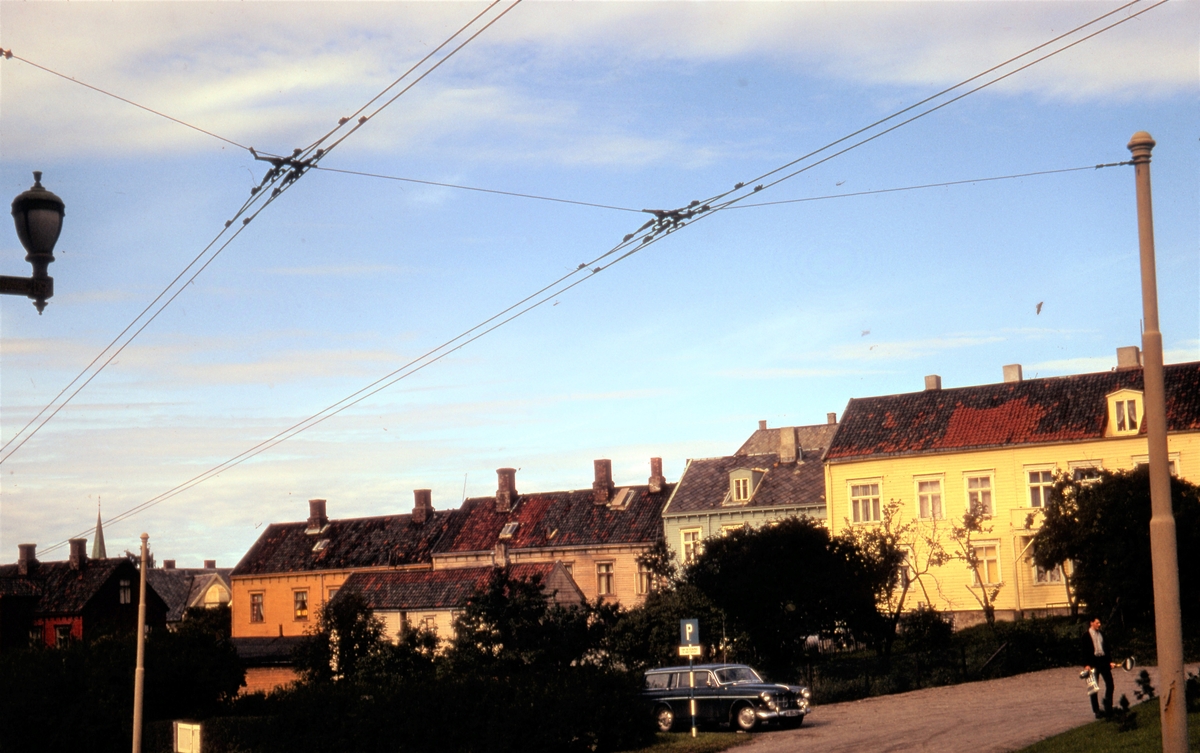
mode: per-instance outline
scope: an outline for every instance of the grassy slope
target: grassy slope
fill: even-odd
[[[1138,729],[1121,733],[1115,723],[1098,721],[1042,741],[1024,749],[1018,753],[1140,753],[1147,751],[1161,751],[1161,732],[1159,712],[1159,703],[1157,699],[1133,707],[1138,719]],[[1191,750],[1200,750],[1200,713],[1190,713],[1188,717],[1188,729]]]

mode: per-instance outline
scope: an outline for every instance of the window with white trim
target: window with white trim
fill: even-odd
[[[652,572],[643,562],[638,562],[637,579],[637,595],[644,595],[655,589],[655,580]]]
[[[944,517],[944,512],[942,502],[942,478],[930,478],[916,480],[918,507],[919,517],[923,519],[940,519]]]
[[[1178,462],[1180,458],[1180,453],[1171,451],[1168,455],[1168,468],[1171,476],[1177,476]],[[1132,456],[1131,459],[1135,467],[1145,466],[1149,465],[1149,455],[1139,455],[1137,456]]]
[[[596,564],[597,586],[597,594],[602,596],[615,594],[614,579],[614,562],[601,562]]]
[[[739,502],[749,500],[750,494],[750,478],[733,478],[733,500]]]
[[[1108,436],[1126,436],[1138,434],[1144,417],[1144,397],[1142,392],[1128,389],[1120,389],[1106,396],[1108,407]]]
[[[1031,565],[1033,583],[1040,585],[1062,584],[1064,580],[1064,573],[1061,565],[1048,569],[1037,565],[1032,556],[1032,537],[1021,537],[1020,541],[1026,554],[1025,560]]]
[[[294,620],[301,621],[306,621],[308,618],[308,590],[297,590],[293,592],[294,600]]]
[[[992,497],[992,487],[993,477],[991,473],[967,473],[964,478],[967,500],[967,509],[976,512],[981,515],[991,517],[994,513],[994,509]]]
[[[264,594],[260,592],[250,594],[250,622],[255,623],[264,621]]]
[[[980,585],[981,578],[984,585],[995,585],[1002,582],[999,563],[999,542],[980,542],[973,545],[977,566],[973,577],[975,585]]]
[[[1026,469],[1026,474],[1029,493],[1030,505],[1037,508],[1044,508],[1049,500],[1049,494],[1054,482],[1052,468],[1040,468],[1038,469]]]
[[[1086,484],[1094,483],[1099,480],[1102,469],[1102,464],[1098,461],[1072,461],[1068,463],[1068,467],[1072,480]]]
[[[698,528],[681,530],[681,551],[684,564],[689,564],[695,561],[702,551],[702,531]]]
[[[130,604],[132,601],[131,580],[127,579],[121,579],[119,582],[119,589],[118,600],[119,604]]]
[[[881,520],[880,485],[879,481],[863,481],[861,482],[850,482],[849,490],[852,523],[860,523],[877,522]]]

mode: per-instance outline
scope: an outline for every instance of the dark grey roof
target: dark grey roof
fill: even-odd
[[[200,594],[197,592],[211,582],[213,576],[219,577],[228,588],[231,568],[212,569],[194,568],[152,568],[147,571],[148,584],[167,602],[168,610],[166,618],[167,622],[177,622],[182,620],[187,607],[196,603]]]
[[[806,458],[813,452],[819,457],[821,451],[829,446],[838,425],[829,423],[815,425],[758,429],[749,437],[737,451],[736,455],[755,455],[767,453],[779,453],[781,433],[789,431],[793,432],[796,438],[798,447],[808,452],[803,453]]]
[[[816,517],[823,516],[825,503],[823,464],[817,459],[782,464],[775,453],[765,453],[690,460],[677,486],[677,490],[664,511],[664,516],[703,511],[755,508],[809,508],[805,512]],[[723,504],[730,495],[729,472],[743,468],[760,471],[764,474],[746,504]]]

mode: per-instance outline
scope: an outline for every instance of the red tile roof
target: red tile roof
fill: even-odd
[[[435,554],[492,550],[499,539],[502,530],[508,522],[517,524],[511,538],[504,539],[510,550],[534,548],[615,544],[650,544],[662,537],[661,512],[674,486],[666,483],[661,492],[651,493],[646,485],[618,488],[613,495],[626,494],[620,508],[593,504],[592,489],[519,495],[510,512],[496,512],[495,497],[470,498],[464,502],[460,512],[463,520],[436,545]]]
[[[232,577],[276,573],[389,566],[430,563],[434,543],[456,522],[458,511],[435,511],[423,525],[412,524],[411,514],[332,520],[320,533],[306,534],[307,522],[271,524],[233,570]],[[322,539],[329,542],[318,551],[313,550]]]
[[[829,463],[893,455],[940,452],[1014,445],[1080,441],[1104,438],[1107,420],[1107,395],[1120,389],[1143,390],[1143,369],[1137,368],[1097,373],[895,395],[851,399],[825,458]],[[1200,431],[1200,362],[1167,365],[1164,370],[1168,431]]]

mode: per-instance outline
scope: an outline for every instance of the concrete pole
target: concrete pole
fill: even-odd
[[[1150,176],[1151,151],[1156,143],[1147,132],[1141,131],[1134,134],[1128,145],[1134,159],[1144,322],[1143,341],[1145,411],[1144,422],[1147,429],[1152,513],[1150,528],[1156,632],[1161,701],[1162,743],[1164,753],[1187,753],[1188,745],[1176,528],[1172,510],[1166,422],[1162,335],[1159,329]]]
[[[141,569],[137,632],[137,644],[134,699],[132,753],[141,753],[142,743],[144,680],[144,655],[146,612],[146,597],[148,534],[144,532],[141,536]]]

